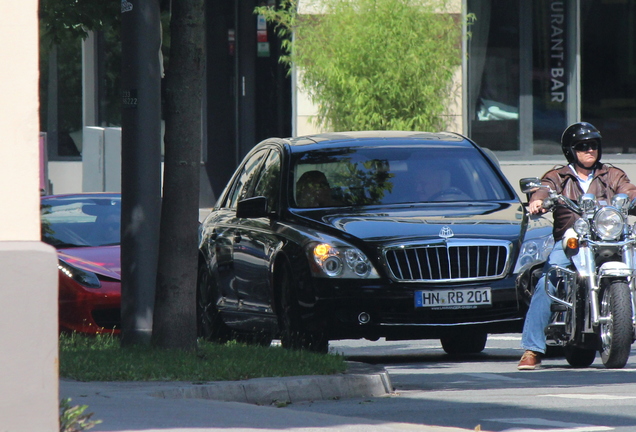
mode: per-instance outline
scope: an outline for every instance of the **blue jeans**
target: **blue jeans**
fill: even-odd
[[[526,317],[523,330],[521,344],[521,349],[545,353],[546,345],[545,329],[549,323],[551,315],[550,307],[552,300],[548,297],[544,287],[547,270],[554,265],[565,267],[571,263],[570,259],[566,256],[562,248],[561,241],[557,241],[545,264],[543,276],[538,280]],[[550,293],[555,293],[556,278],[553,273],[549,280],[549,285]]]

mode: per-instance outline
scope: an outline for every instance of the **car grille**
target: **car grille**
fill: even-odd
[[[386,263],[394,280],[404,282],[424,282],[465,281],[501,278],[507,271],[511,246],[509,242],[496,241],[482,242],[463,241],[457,242],[449,241],[429,244],[403,245],[389,247],[384,252]]]

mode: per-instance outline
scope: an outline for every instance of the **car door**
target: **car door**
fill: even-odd
[[[234,268],[238,290],[239,306],[245,312],[268,315],[273,314],[270,280],[270,272],[273,255],[277,249],[280,241],[273,231],[273,224],[269,216],[259,218],[244,218],[240,220],[234,245]],[[272,148],[260,170],[254,185],[254,189],[248,194],[252,197],[263,196],[268,199],[268,214],[277,210],[280,190],[281,154],[277,149]]]
[[[239,200],[248,197],[248,192],[252,190],[258,171],[268,151],[264,149],[255,153],[245,161],[239,174],[234,178],[234,182],[227,197],[219,210],[213,222],[205,227],[205,235],[209,242],[213,244],[218,278],[219,289],[223,298],[224,312],[230,312],[239,310],[238,279],[235,263],[235,257],[238,252],[240,258],[242,245],[240,239],[239,231],[240,227],[239,220],[236,216],[236,207]]]

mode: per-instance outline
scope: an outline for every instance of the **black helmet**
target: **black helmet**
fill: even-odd
[[[563,153],[569,163],[578,163],[578,160],[575,156],[572,147],[579,142],[589,140],[597,140],[598,144],[598,157],[596,162],[600,161],[602,154],[602,138],[600,133],[592,124],[585,122],[579,122],[571,125],[563,132],[561,140],[562,148]]]

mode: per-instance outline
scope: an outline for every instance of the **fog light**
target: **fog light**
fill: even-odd
[[[360,324],[366,324],[370,322],[371,318],[369,314],[365,312],[363,312],[359,314],[358,319]]]

